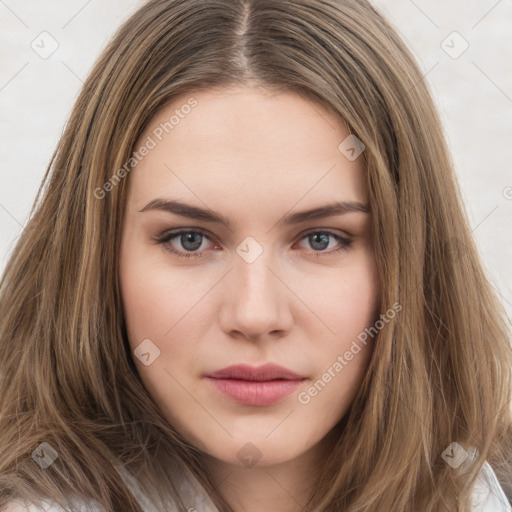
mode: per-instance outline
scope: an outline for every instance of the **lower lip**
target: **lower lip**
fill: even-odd
[[[238,403],[246,405],[261,406],[271,405],[277,402],[292,393],[302,384],[303,380],[283,380],[261,381],[251,381],[231,379],[219,379],[208,377],[206,378],[222,393]]]

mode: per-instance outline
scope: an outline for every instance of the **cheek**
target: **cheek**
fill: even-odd
[[[321,318],[330,330],[330,334],[321,338],[315,348],[317,378],[321,380],[318,386],[328,385],[330,391],[323,394],[323,400],[338,399],[343,396],[342,405],[350,402],[366,372],[373,350],[374,336],[367,333],[373,327],[379,316],[380,300],[380,285],[374,257],[369,255],[359,261],[359,265],[354,265],[342,277],[332,281],[318,300],[315,307],[322,312]]]
[[[194,320],[198,318],[198,308],[193,309],[202,295],[198,288],[195,293],[187,272],[180,271],[172,272],[146,255],[138,254],[135,250],[122,259],[119,275],[127,331],[133,359],[146,389],[158,405],[172,417],[167,409],[169,396],[173,396],[173,408],[186,408],[188,401],[188,395],[184,395],[180,386],[173,377],[176,367],[187,375],[192,375],[195,349],[193,340],[200,337],[201,328],[198,321],[191,325],[187,314],[194,314]],[[151,353],[148,366],[137,355],[146,352]],[[144,352],[139,347],[144,347]]]
[[[143,339],[159,336],[171,327],[170,323],[171,319],[164,311],[172,311],[175,305],[172,292],[167,297],[162,295],[162,284],[155,270],[150,271],[140,266],[130,264],[127,260],[121,274],[120,280],[127,328],[131,344],[135,345]]]
[[[168,267],[163,267],[160,251],[139,249],[135,247],[131,250],[122,251],[120,270],[119,274],[122,298],[127,328],[132,348],[146,338],[162,339],[166,333],[171,330],[176,322],[191,309],[196,295],[191,287],[188,273],[180,271],[170,273]]]
[[[335,339],[339,340],[342,345],[348,342],[376,320],[379,314],[380,302],[380,289],[379,278],[374,257],[368,253],[358,259],[357,263],[334,276],[325,288],[310,296],[317,297],[316,307],[325,323],[330,327]]]

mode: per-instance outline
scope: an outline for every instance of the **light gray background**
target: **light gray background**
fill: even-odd
[[[512,242],[511,238],[512,212],[512,0],[430,0],[374,0],[374,4],[380,8],[401,34],[417,58],[433,93],[444,124],[446,136],[451,149],[472,229],[489,276],[510,318],[512,314]],[[139,0],[56,0],[47,1],[0,0],[0,251],[0,273],[4,268],[15,242],[25,224],[39,184],[83,81],[106,43],[119,26],[143,1]],[[47,58],[42,58],[31,46],[41,45],[44,30],[58,42],[58,49]],[[454,58],[466,44],[470,44],[466,51]],[[50,48],[50,41],[46,38],[45,49]]]

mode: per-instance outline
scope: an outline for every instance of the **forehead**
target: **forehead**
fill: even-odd
[[[150,122],[136,144],[136,149],[146,145],[151,148],[130,174],[130,197],[141,207],[158,195],[167,194],[225,199],[243,196],[247,202],[261,205],[268,201],[298,202],[305,195],[310,201],[325,200],[325,194],[329,193],[331,198],[366,202],[366,182],[363,157],[350,161],[340,149],[340,145],[350,135],[344,123],[321,105],[290,91],[277,92],[259,88],[234,87],[186,93],[176,97],[159,111]]]

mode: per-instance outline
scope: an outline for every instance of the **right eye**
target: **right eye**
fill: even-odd
[[[203,230],[191,229],[187,230],[181,229],[176,231],[166,232],[158,237],[155,243],[162,245],[165,249],[179,257],[184,257],[188,258],[193,257],[202,257],[204,254],[204,250],[199,252],[197,250],[202,244],[204,238],[210,239],[208,235]],[[183,249],[175,249],[171,241],[178,238],[178,242],[182,245]]]

